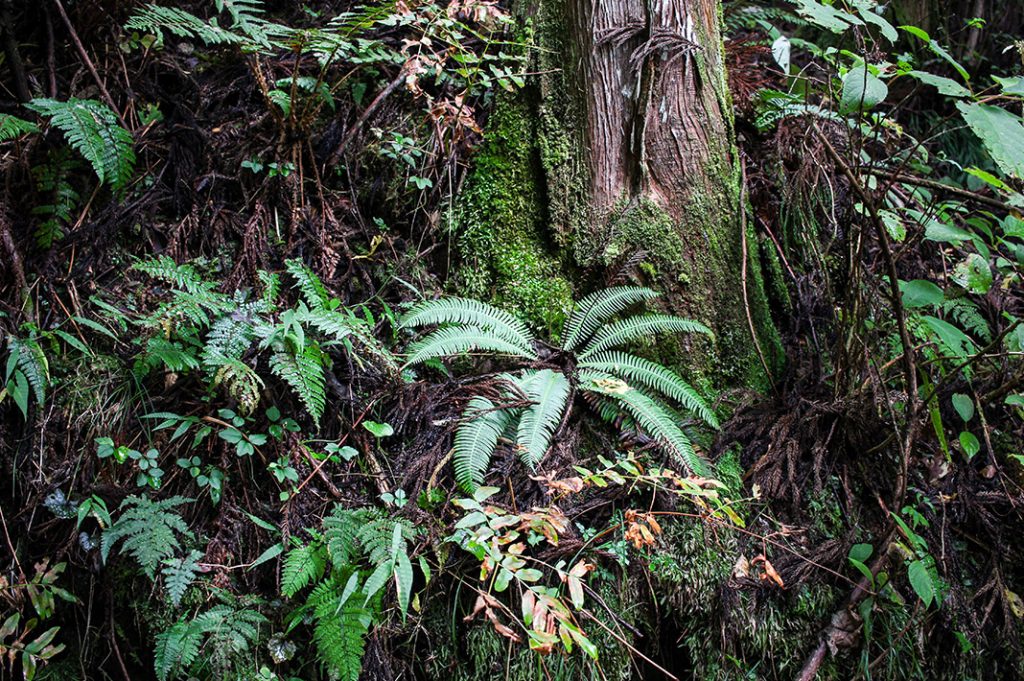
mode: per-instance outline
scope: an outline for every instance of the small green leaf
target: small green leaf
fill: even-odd
[[[959,436],[959,440],[961,447],[965,454],[968,460],[972,459],[980,450],[980,443],[976,436],[969,432],[961,432]]]
[[[937,595],[935,585],[925,560],[914,560],[908,564],[908,578],[915,592],[927,608],[930,607]]]
[[[952,279],[958,284],[970,292],[983,295],[992,287],[993,277],[988,261],[978,253],[971,253],[953,269]]]
[[[374,435],[377,439],[388,437],[394,434],[394,429],[389,423],[381,423],[373,421],[364,421],[362,424],[364,428]]]
[[[944,298],[944,294],[941,288],[929,281],[925,280],[915,280],[907,282],[900,281],[900,287],[902,294],[902,302],[905,307],[910,308],[926,307],[941,304]]]
[[[972,400],[968,395],[957,393],[952,396],[952,403],[955,409],[964,422],[969,422],[972,418],[974,414],[974,404]]]

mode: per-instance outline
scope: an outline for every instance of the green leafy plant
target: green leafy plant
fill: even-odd
[[[416,533],[407,521],[391,517],[375,509],[345,509],[338,507],[322,522],[322,532],[315,535],[313,541],[293,547],[285,556],[281,582],[282,595],[291,599],[312,586],[303,604],[292,615],[291,629],[310,616],[313,621],[313,638],[319,659],[343,681],[359,681],[366,635],[374,621],[383,615],[383,592],[391,583],[400,613],[405,616],[410,604],[414,574],[407,544]],[[423,562],[420,568],[429,576]]]
[[[657,297],[657,292],[641,287],[611,287],[585,297],[574,309],[565,324],[558,354],[541,360],[537,342],[525,325],[512,315],[480,301],[457,298],[445,298],[416,305],[399,320],[403,328],[439,326],[409,346],[406,366],[477,351],[501,354],[529,364],[518,372],[497,375],[506,386],[505,397],[515,406],[498,405],[485,396],[471,398],[455,435],[453,456],[456,478],[463,489],[470,492],[482,484],[493,452],[506,432],[512,433],[520,459],[532,469],[540,463],[565,420],[573,396],[578,390],[592,395],[602,417],[641,430],[690,471],[706,476],[707,466],[696,453],[671,402],[698,417],[713,428],[719,424],[712,410],[689,384],[671,369],[616,348],[659,333],[712,333],[699,322],[663,314],[632,315],[612,321],[630,307]]]
[[[267,626],[267,619],[257,610],[227,598],[225,602],[198,613],[182,615],[171,627],[157,635],[154,659],[154,668],[158,679],[162,681],[205,673],[214,678],[229,678],[229,673],[240,659],[252,651],[260,637],[261,628]]]
[[[135,158],[131,133],[122,128],[115,113],[98,101],[73,98],[65,102],[43,98],[34,100],[25,106],[50,120],[50,124],[64,132],[69,144],[90,163],[101,184],[107,184],[116,190],[123,189],[134,173]]]

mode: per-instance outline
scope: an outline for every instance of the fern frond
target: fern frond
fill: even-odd
[[[42,98],[37,98],[28,103],[27,107],[50,119],[50,123],[62,131],[70,145],[91,164],[101,184],[108,184],[116,190],[123,188],[134,173],[135,158],[132,135],[119,124],[116,114],[105,105],[94,100],[71,99],[66,102]]]
[[[124,26],[126,30],[153,34],[163,43],[165,30],[173,35],[191,40],[198,40],[208,45],[239,44],[246,42],[242,36],[178,8],[147,5],[131,16]]]
[[[203,361],[205,365],[209,363],[207,358],[222,357],[240,358],[251,345],[255,338],[252,321],[245,310],[239,310],[219,318],[212,324],[206,336],[203,351]]]
[[[457,482],[467,493],[471,493],[482,484],[493,453],[499,438],[505,430],[512,417],[508,410],[496,409],[493,403],[486,398],[479,396],[472,398],[463,414],[462,422],[456,431],[453,446],[453,464]]]
[[[707,464],[695,453],[689,439],[674,421],[670,410],[651,397],[608,374],[588,370],[580,373],[581,389],[595,392],[618,402],[642,430],[657,441],[680,463],[695,475],[708,476]]]
[[[213,284],[205,280],[192,264],[186,263],[179,264],[167,255],[161,255],[156,257],[136,262],[132,265],[132,269],[143,273],[155,279],[172,285],[178,289],[191,293],[210,292],[214,288]]]
[[[362,660],[365,650],[365,638],[372,621],[370,611],[363,607],[354,599],[348,599],[342,604],[338,587],[328,582],[324,582],[316,588],[309,598],[316,623],[314,629],[314,641],[318,656],[340,681],[358,681],[362,670]]]
[[[186,669],[194,663],[198,656],[203,639],[202,634],[193,627],[193,622],[188,619],[181,619],[165,631],[157,634],[154,655],[154,668],[159,681],[166,681],[175,677],[177,671]]]
[[[419,303],[400,318],[399,323],[402,328],[413,328],[431,325],[456,324],[490,331],[496,337],[522,349],[524,356],[533,356],[533,337],[524,323],[511,314],[481,301],[463,298],[448,297]]]
[[[36,124],[8,114],[0,114],[0,142],[11,140],[25,134],[38,132],[39,128]]]
[[[182,518],[170,510],[193,500],[177,496],[155,502],[148,498],[131,495],[122,503],[120,516],[101,536],[101,558],[106,563],[110,550],[119,542],[123,542],[121,551],[132,556],[151,580],[155,580],[155,575],[163,560],[174,554],[180,547],[179,534],[188,534],[188,526]]]
[[[655,298],[661,294],[648,288],[623,286],[607,288],[593,293],[583,298],[574,308],[563,329],[563,350],[573,350],[588,339],[605,323],[617,314],[635,304]]]
[[[172,604],[176,607],[180,606],[181,601],[188,587],[194,580],[200,569],[198,562],[203,557],[203,553],[197,550],[192,550],[180,558],[163,560],[164,567],[161,571],[164,581],[164,588]]]
[[[143,362],[149,367],[164,365],[169,372],[182,372],[200,367],[199,359],[195,356],[195,347],[186,347],[181,343],[158,336],[147,339]]]
[[[326,565],[323,547],[317,544],[309,543],[295,548],[289,551],[286,557],[282,571],[281,584],[281,594],[290,598],[314,581],[318,580],[322,577]]]
[[[633,340],[658,333],[672,332],[681,333],[702,333],[711,336],[712,332],[704,325],[696,321],[665,314],[649,314],[629,317],[605,326],[598,331],[579,356],[582,359],[601,351],[625,344]]]
[[[614,375],[628,382],[634,382],[663,394],[698,416],[711,427],[718,428],[719,424],[717,417],[700,395],[676,373],[654,362],[627,353],[615,351],[606,351],[597,353],[579,364],[580,368],[588,368]]]
[[[536,360],[536,355],[533,351],[496,335],[490,330],[472,326],[451,326],[436,330],[420,340],[410,345],[407,351],[408,354],[405,367],[432,359],[447,357],[475,351],[487,351]]]
[[[332,513],[323,518],[324,540],[331,562],[337,566],[349,565],[354,562],[359,552],[359,537],[362,530],[381,517],[381,513],[374,509],[347,509],[337,505]]]
[[[9,362],[13,360],[15,364],[25,377],[34,394],[37,405],[43,405],[45,401],[47,388],[49,384],[49,364],[44,352],[38,342],[32,338],[19,338],[10,334],[8,338]]]
[[[317,344],[309,341],[301,351],[294,353],[283,350],[274,351],[270,359],[270,367],[273,373],[290,385],[303,403],[311,417],[318,425],[326,407],[325,381],[324,370],[325,356]]]
[[[532,468],[536,468],[549,448],[551,441],[567,407],[570,390],[570,383],[561,372],[545,369],[528,375],[524,380],[519,381],[520,387],[533,404],[523,410],[518,426],[516,441],[520,459]]]
[[[249,365],[238,359],[209,352],[203,359],[204,365],[212,375],[211,386],[215,387],[223,385],[230,396],[239,401],[243,413],[250,413],[258,404],[260,400],[260,392],[264,385],[263,381],[260,377]]]
[[[65,236],[64,230],[73,220],[73,212],[80,202],[81,197],[71,182],[71,178],[80,166],[65,147],[49,152],[46,163],[40,164],[32,169],[38,191],[50,195],[52,203],[39,204],[32,209],[32,214],[40,217],[41,221],[35,231],[36,241],[40,248],[47,249]]]
[[[211,666],[215,668],[214,678],[226,678],[233,659],[249,651],[259,638],[259,629],[267,623],[267,619],[256,610],[234,607],[227,604],[219,604],[194,616],[184,615],[167,630],[157,635],[154,659],[154,667],[159,681],[167,681],[199,668]]]
[[[331,296],[320,279],[313,271],[298,260],[294,259],[285,261],[286,269],[296,282],[294,286],[298,288],[304,300],[311,310],[318,310],[327,307],[331,300]]]

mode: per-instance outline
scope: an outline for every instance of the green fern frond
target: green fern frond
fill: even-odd
[[[294,548],[289,551],[286,557],[282,571],[281,584],[281,593],[286,597],[292,597],[312,582],[320,579],[323,575],[326,564],[323,547],[318,544],[312,543]]]
[[[593,293],[583,298],[574,308],[563,329],[563,350],[573,350],[588,339],[605,323],[617,314],[635,304],[655,298],[661,294],[650,289],[641,287],[611,287]]]
[[[624,409],[635,421],[639,428],[657,441],[681,464],[694,474],[707,477],[708,471],[705,462],[696,454],[688,438],[675,422],[669,409],[651,397],[609,374],[588,370],[580,373],[581,389],[595,392],[621,404]]]
[[[202,552],[195,550],[191,550],[183,557],[163,560],[164,566],[161,571],[164,581],[164,588],[172,604],[176,607],[180,606],[181,601],[188,587],[195,579],[200,569],[198,562],[203,556]]]
[[[42,406],[45,402],[47,389],[49,383],[49,365],[45,354],[36,340],[29,337],[21,338],[12,335],[8,337],[9,362],[13,361],[15,366],[21,371],[31,388],[37,404]]]
[[[493,403],[486,398],[478,396],[471,399],[463,414],[462,422],[455,433],[452,458],[457,482],[467,493],[471,493],[482,484],[493,453],[499,438],[505,430],[512,416],[508,410],[496,409]]]
[[[452,326],[439,329],[409,346],[406,367],[432,359],[448,357],[474,351],[487,351],[536,360],[536,354],[523,346],[496,335],[490,330],[472,326]]]
[[[659,333],[671,332],[682,333],[701,333],[711,336],[712,332],[704,325],[696,321],[665,314],[650,314],[625,318],[601,328],[579,356],[582,359],[605,350],[628,343],[633,340]]]
[[[164,31],[189,40],[198,40],[208,45],[241,44],[245,42],[244,37],[178,8],[147,5],[131,16],[124,26],[125,30],[154,34],[162,43],[164,39]]]
[[[156,257],[136,262],[132,265],[132,269],[143,273],[155,279],[170,284],[179,289],[193,294],[212,291],[214,285],[204,279],[192,264],[186,263],[179,264],[167,255],[161,255]]]
[[[65,236],[65,228],[72,223],[74,211],[81,201],[80,195],[71,183],[71,179],[80,166],[65,147],[50,152],[45,163],[35,166],[32,170],[37,190],[50,196],[52,202],[38,205],[32,209],[32,214],[42,219],[35,231],[37,245],[43,249],[47,249]]]
[[[267,624],[267,619],[255,609],[233,607],[228,604],[219,604],[195,616],[184,615],[165,631],[157,634],[154,661],[154,668],[159,681],[168,681],[191,672],[199,672],[205,668],[214,668],[212,678],[227,678],[233,660],[250,651],[259,638],[260,628]]]
[[[123,188],[134,173],[135,158],[133,147],[134,142],[131,133],[120,126],[116,114],[105,105],[94,100],[71,99],[65,102],[37,97],[25,106],[50,119],[50,123],[64,133],[70,145],[91,164],[101,184],[108,184],[116,190]]]
[[[719,428],[719,422],[713,411],[696,391],[677,374],[658,364],[627,353],[615,351],[605,351],[597,353],[580,364],[580,368],[588,368],[618,376],[628,382],[634,382],[663,394],[698,416],[709,425],[715,428]]]
[[[224,386],[228,394],[239,402],[243,413],[250,413],[258,404],[260,400],[260,392],[265,384],[256,372],[244,362],[238,359],[212,353],[207,353],[203,360],[205,366],[212,376],[211,387]]]
[[[0,142],[11,140],[25,134],[39,132],[39,128],[36,124],[8,114],[0,114]]]
[[[274,351],[270,359],[270,367],[272,372],[291,386],[302,402],[313,419],[318,425],[326,407],[325,380],[324,371],[325,357],[317,343],[308,342],[299,352],[293,353],[283,350]]]
[[[210,364],[207,358],[221,357],[240,358],[250,347],[255,338],[254,326],[251,318],[243,308],[237,311],[219,318],[211,325],[204,342],[203,355],[203,364]]]
[[[360,533],[374,521],[379,520],[382,514],[375,509],[347,509],[337,505],[331,514],[324,517],[322,524],[324,531],[324,540],[331,562],[337,566],[349,565],[355,561],[360,549],[359,541]]]
[[[188,534],[188,526],[182,518],[170,510],[183,504],[192,502],[192,499],[177,496],[155,502],[148,498],[131,495],[122,503],[120,516],[101,536],[101,558],[106,563],[111,549],[122,540],[121,552],[131,555],[151,580],[155,579],[156,572],[164,560],[174,554],[180,547],[179,534]]]
[[[286,269],[296,282],[295,287],[299,289],[306,304],[313,310],[319,310],[328,306],[331,301],[331,296],[318,276],[300,261],[294,259],[285,261]]]
[[[269,309],[273,309],[280,294],[281,286],[281,280],[279,275],[275,273],[263,270],[259,270],[257,274],[263,288],[261,298],[265,305]]]
[[[325,581],[315,589],[309,600],[315,620],[314,639],[318,657],[342,681],[358,681],[362,670],[362,660],[365,650],[365,638],[372,621],[370,611],[360,605],[356,599],[346,599],[343,603],[337,586]]]
[[[481,301],[470,299],[449,297],[423,302],[416,305],[400,318],[399,325],[404,328],[413,328],[432,325],[455,324],[490,331],[492,335],[522,350],[522,356],[533,356],[533,338],[525,324],[511,314]]]
[[[567,407],[570,390],[570,383],[561,372],[545,369],[528,375],[518,383],[532,404],[523,411],[519,421],[516,440],[518,452],[521,460],[532,468],[536,468],[549,448],[553,437]]]
[[[154,668],[159,681],[166,681],[176,677],[176,670],[185,670],[193,664],[198,657],[203,638],[202,632],[197,630],[190,619],[181,619],[165,631],[157,634],[154,655]]]
[[[147,368],[162,365],[170,372],[184,372],[191,369],[197,369],[201,364],[196,356],[194,347],[186,347],[181,343],[157,336],[147,340],[143,361]]]

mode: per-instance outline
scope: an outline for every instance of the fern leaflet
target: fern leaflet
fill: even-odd
[[[518,424],[517,443],[520,459],[533,469],[538,465],[550,446],[552,437],[559,425],[568,403],[570,389],[569,382],[562,373],[546,369],[528,375],[525,379],[519,381],[519,385],[533,404],[524,410]]]
[[[407,366],[433,359],[457,355],[477,350],[489,351],[532,359],[536,359],[536,354],[523,346],[509,341],[483,328],[471,326],[451,326],[439,329],[429,334],[421,340],[414,343],[408,348]]]
[[[599,330],[579,356],[581,360],[595,353],[628,343],[633,340],[653,334],[667,332],[690,333],[697,332],[712,335],[710,329],[698,322],[670,315],[656,314],[649,314],[627,318],[608,325]]]
[[[511,417],[508,410],[496,409],[494,404],[486,398],[478,396],[471,399],[463,414],[463,422],[456,431],[453,448],[453,462],[457,483],[470,494],[483,483],[485,473],[498,440],[508,425]]]
[[[604,289],[591,294],[582,299],[575,307],[563,329],[563,350],[573,350],[589,338],[607,321],[630,306],[656,297],[660,294],[648,288],[623,286]]]
[[[525,324],[511,314],[481,301],[461,298],[442,298],[437,300],[421,302],[403,315],[399,323],[404,328],[414,328],[428,325],[457,324],[467,327],[488,330],[495,336],[509,344],[521,348],[523,356],[535,356],[532,350],[533,338]]]
[[[180,558],[163,560],[164,567],[161,572],[164,580],[164,587],[174,607],[180,606],[183,597],[189,585],[194,581],[199,569],[198,561],[203,557],[203,553],[196,550],[191,550],[184,556]]]

